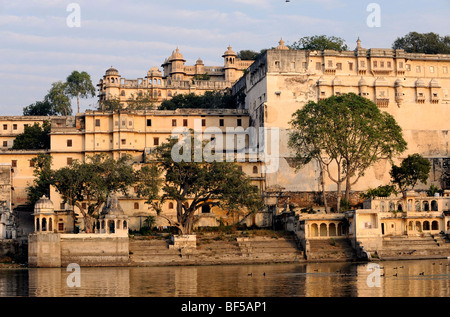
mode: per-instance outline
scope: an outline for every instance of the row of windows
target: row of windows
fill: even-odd
[[[100,127],[100,123],[101,123],[100,119],[95,119],[95,125],[96,127]],[[152,126],[152,119],[147,119],[146,124],[148,127]],[[242,119],[238,118],[236,121],[237,125],[238,126],[242,126]],[[177,119],[172,119],[172,126],[175,127],[177,126]],[[183,126],[186,127],[188,126],[188,119],[183,119]],[[224,126],[224,119],[219,119],[219,126]],[[206,119],[202,119],[202,126],[206,126]],[[124,126],[126,125],[126,121],[124,119],[122,122],[122,126]],[[132,121],[129,121],[129,125],[132,126]],[[116,125],[117,127],[118,123],[116,120]]]
[[[18,124],[12,124],[12,128],[13,130],[17,130],[18,128]],[[8,124],[3,124],[3,130],[8,130]],[[27,126],[28,128],[28,124],[24,124],[24,130]]]
[[[393,68],[392,67],[392,62],[388,61],[373,61],[373,67],[376,68],[385,68],[385,65],[387,69]],[[322,70],[322,63],[320,62],[316,62],[316,70]],[[429,66],[429,69],[430,73],[434,73],[437,69],[437,67],[433,66]],[[442,69],[442,73],[447,74],[448,72],[448,67],[443,65]],[[332,68],[333,66],[333,62],[332,60],[328,60],[327,64],[328,68]],[[338,70],[342,70],[342,63],[336,63],[336,69]],[[422,70],[422,66],[416,66],[416,72],[421,74]],[[366,66],[366,62],[364,61],[360,61],[360,67],[365,68]],[[353,63],[349,61],[348,66],[349,64],[349,71],[353,70]],[[406,69],[411,72],[411,66],[410,64],[406,64]],[[403,62],[399,62],[399,68],[402,69],[404,65]]]

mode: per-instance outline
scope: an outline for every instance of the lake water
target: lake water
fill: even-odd
[[[295,264],[252,265],[201,266],[173,267],[81,268],[78,276],[79,286],[68,287],[68,279],[73,282],[71,271],[60,268],[0,269],[0,297],[7,297],[142,297],[357,297],[450,297],[450,260],[416,260],[406,261],[379,262],[377,267],[367,263],[317,263]]]

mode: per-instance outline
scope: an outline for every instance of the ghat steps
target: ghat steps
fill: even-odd
[[[426,234],[425,235],[415,236],[387,236],[383,237],[383,245],[382,249],[377,251],[378,257],[383,260],[396,259],[402,258],[405,259],[434,258],[445,258],[450,256],[450,242],[446,236]]]
[[[318,260],[335,261],[345,261],[352,260],[356,258],[356,254],[348,239],[320,239],[316,240],[309,240],[310,250],[307,257],[308,261]]]
[[[295,238],[291,236],[281,237],[245,237],[237,238],[230,236],[197,236],[197,248],[186,248],[182,249],[170,248],[168,240],[160,239],[153,239],[145,237],[137,237],[130,239],[129,245],[130,255],[129,265],[134,266],[182,265],[202,265],[225,264],[241,264],[246,263],[250,264],[263,263],[290,263],[304,260],[303,252],[297,248]]]

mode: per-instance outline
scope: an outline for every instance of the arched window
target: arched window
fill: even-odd
[[[320,236],[326,236],[328,235],[327,230],[327,225],[324,223],[323,222],[320,226]]]
[[[423,224],[423,230],[425,231],[426,230],[430,230],[430,225],[428,221],[424,221]]]
[[[127,229],[127,222],[125,219],[123,222],[123,229]]]
[[[253,174],[257,174],[258,172],[258,167],[257,166],[253,166]]]
[[[439,225],[438,221],[433,221],[432,224],[432,228],[430,229],[435,230],[439,230]]]
[[[169,202],[169,206],[168,207],[169,209],[173,209],[174,207],[174,206],[173,202]]]
[[[335,236],[337,235],[336,230],[336,225],[333,223],[332,222],[329,226],[329,236]]]
[[[420,221],[416,221],[416,231],[421,231],[422,229],[421,230],[422,226],[421,228],[421,222]]]
[[[438,204],[436,200],[433,200],[431,203],[431,211],[438,211]]]
[[[52,218],[49,218],[49,231],[52,232],[53,230],[53,222]]]
[[[423,211],[429,211],[429,205],[428,201],[424,201],[423,204]]]
[[[315,236],[314,237],[318,236],[318,228],[317,224],[312,224],[311,227],[311,236]]]
[[[40,231],[40,222],[39,218],[36,218],[36,230],[37,232]]]
[[[409,231],[412,231],[413,229],[413,222],[411,221],[409,221],[408,228]]]
[[[46,218],[43,218],[42,221],[42,231],[47,231],[47,222]]]

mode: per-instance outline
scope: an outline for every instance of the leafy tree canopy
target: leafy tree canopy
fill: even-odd
[[[194,224],[196,211],[205,206],[211,207],[218,206],[230,213],[236,213],[245,210],[250,213],[255,212],[263,207],[263,203],[257,187],[251,183],[250,179],[238,168],[237,164],[230,162],[221,162],[214,160],[209,160],[204,157],[198,162],[194,160],[194,150],[187,154],[186,160],[173,160],[173,154],[177,148],[177,140],[172,139],[157,148],[153,162],[141,169],[138,179],[138,194],[147,198],[147,201],[157,212],[161,217],[161,206],[165,200],[176,200],[177,220],[175,222],[166,218],[171,224],[179,229],[182,234],[190,234]],[[187,138],[178,145],[182,144],[183,151],[186,147],[193,149],[203,145],[196,143],[195,138]]]
[[[312,101],[293,114],[292,129],[289,139],[289,146],[296,152],[296,159],[300,167],[314,160],[319,163],[330,179],[337,184],[338,211],[340,207],[341,184],[346,181],[346,201],[349,201],[350,189],[371,165],[380,159],[390,159],[395,155],[402,152],[406,149],[406,143],[402,135],[402,130],[391,115],[385,112],[381,112],[373,102],[365,98],[352,93],[339,96],[332,96],[317,103]]]
[[[437,54],[450,54],[450,36],[441,36],[438,34],[432,32],[426,33],[411,32],[403,37],[397,38],[394,42],[392,46],[393,49],[404,49],[408,53],[414,53]]]
[[[390,172],[391,178],[393,183],[397,185],[400,191],[405,195],[408,188],[414,189],[415,186],[420,182],[426,184],[430,171],[431,167],[431,163],[421,155],[417,153],[409,155],[401,162],[400,167],[394,164]]]
[[[95,97],[95,88],[93,85],[89,74],[85,71],[79,72],[75,70],[67,77],[66,82],[66,91],[68,95],[77,99],[77,106],[78,112],[80,111],[79,100],[81,98]]]
[[[201,95],[197,95],[193,93],[185,94],[178,94],[174,96],[168,100],[164,100],[161,104],[158,109],[161,110],[173,110],[183,108],[216,109],[236,109],[236,101],[234,97],[228,94],[223,93],[218,91],[208,91]]]
[[[322,35],[308,36],[303,37],[289,46],[290,49],[299,50],[327,50],[346,51],[349,47],[345,44],[345,40],[339,37]]]
[[[37,201],[43,196],[50,197],[50,186],[52,183],[52,178],[53,172],[51,168],[52,160],[51,155],[42,153],[32,159],[34,165],[34,169],[33,174],[35,178],[30,186],[26,188],[29,206],[34,206]]]
[[[125,156],[116,160],[103,153],[89,157],[83,162],[76,160],[70,165],[54,171],[52,178],[52,184],[61,195],[65,202],[78,207],[84,218],[86,231],[92,232],[93,228],[93,218],[98,216],[99,211],[101,207],[106,201],[109,194],[117,192],[127,196],[129,187],[135,183],[135,173],[133,168],[130,163],[130,156]],[[82,202],[86,202],[86,208],[83,208]]]
[[[14,143],[11,149],[18,150],[44,149],[50,149],[50,135],[51,125],[49,121],[44,121],[42,127],[39,123],[35,123],[31,126],[26,126],[23,133],[16,136]]]

